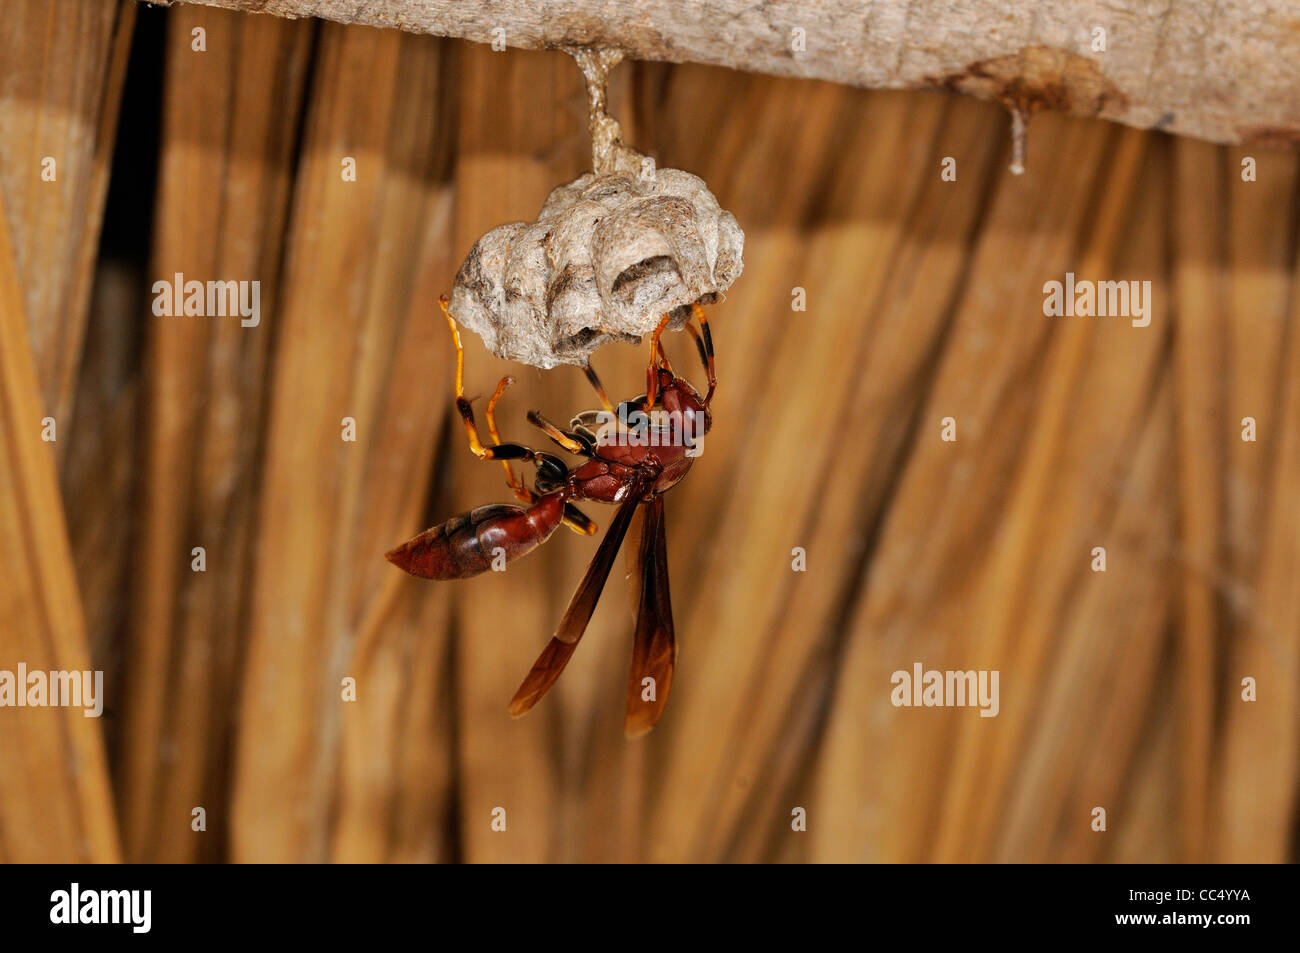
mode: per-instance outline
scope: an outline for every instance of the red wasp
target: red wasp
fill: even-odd
[[[496,504],[482,506],[427,530],[386,554],[388,560],[412,575],[435,579],[465,579],[527,554],[549,539],[562,523],[581,535],[594,535],[597,527],[574,503],[584,501],[618,504],[614,518],[552,637],[509,704],[510,715],[518,717],[530,710],[557,681],[586,629],[638,505],[647,506],[634,577],[641,581],[624,728],[629,738],[649,731],[659,719],[669,693],[676,651],[668,578],[663,494],[684,477],[702,448],[701,440],[712,424],[709,408],[716,386],[713,345],[707,321],[699,304],[691,306],[699,331],[687,320],[684,326],[693,337],[708,377],[708,392],[702,398],[690,383],[674,374],[660,339],[672,315],[665,315],[651,338],[646,393],[614,407],[590,364],[584,369],[604,409],[583,412],[571,420],[569,430],[562,430],[532,410],[527,419],[563,450],[584,459],[572,468],[557,456],[499,440],[494,407],[514,379],[503,377],[487,404],[485,415],[491,444],[480,439],[471,403],[463,393],[464,352],[445,295],[440,301],[456,346],[456,405],[468,435],[471,450],[480,458],[502,461],[509,486],[522,505]],[[533,490],[516,478],[510,463],[517,460],[537,466]]]

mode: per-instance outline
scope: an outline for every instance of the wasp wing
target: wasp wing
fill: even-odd
[[[627,694],[625,735],[636,738],[652,729],[662,713],[669,693],[674,668],[676,649],[669,585],[663,496],[657,496],[646,505],[639,550],[641,588]]]
[[[625,583],[624,588],[630,618],[634,621],[639,611],[643,574],[643,562],[641,553],[646,525],[646,511],[648,507],[638,507],[633,518],[624,542],[623,550],[625,554]]]
[[[567,608],[554,633],[554,639],[572,644],[582,637],[592,615],[637,507],[643,500],[642,482],[638,481],[631,485],[627,496],[621,504],[584,576],[574,593]]]
[[[638,482],[632,485],[627,496],[621,504],[585,574],[578,586],[554,635],[533,666],[510,703],[509,713],[516,718],[530,710],[555,683],[572,655],[589,622],[637,507],[643,499],[642,485]]]

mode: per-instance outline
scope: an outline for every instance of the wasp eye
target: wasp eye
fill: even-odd
[[[649,425],[649,419],[643,407],[644,397],[625,401],[618,406],[618,417],[621,424],[628,430],[638,430]]]

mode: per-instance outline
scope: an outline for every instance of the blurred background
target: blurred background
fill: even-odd
[[[453,352],[436,303],[474,240],[497,224],[534,218],[551,188],[590,168],[585,86],[571,58],[322,22],[77,0],[16,0],[0,25],[0,667],[103,669],[108,709],[96,720],[75,709],[0,709],[0,859],[7,861],[1032,861],[1287,861],[1295,859],[1300,617],[1300,337],[1295,328],[1299,169],[1294,151],[1231,148],[1046,113],[1030,121],[1026,175],[1011,177],[1007,114],[997,106],[939,94],[876,92],[686,65],[624,63],[611,76],[611,109],[637,149],[702,177],[746,231],[745,273],[710,314],[721,379],[706,453],[667,501],[670,570],[680,654],[666,716],[646,739],[625,741],[621,714],[634,617],[617,577],[560,684],[527,718],[511,721],[505,706],[550,634],[598,542],[564,532],[507,572],[451,584],[410,579],[383,560],[386,549],[468,507],[510,500],[499,469],[470,455],[453,409]],[[561,421],[594,402],[580,370],[507,366],[466,336],[467,392],[487,395],[504,372],[520,379],[498,408],[505,439],[533,440],[528,407]],[[890,674],[925,668],[1000,671],[1000,713],[892,706]],[[262,320],[153,316],[151,285],[174,275],[261,282]],[[1152,281],[1152,322],[1043,316],[1043,282],[1079,278]],[[611,345],[594,362],[616,398],[643,389],[644,351]],[[694,368],[689,339],[669,342],[679,368]],[[58,157],[57,183],[41,181],[43,156]],[[57,421],[57,441],[39,440],[43,417]],[[1242,182],[1242,157],[1256,159],[1256,181]]]

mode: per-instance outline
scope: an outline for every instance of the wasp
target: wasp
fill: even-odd
[[[673,371],[660,339],[672,315],[664,315],[651,337],[646,392],[615,407],[589,363],[583,368],[601,403],[601,409],[585,411],[572,418],[568,429],[561,429],[534,410],[526,418],[562,450],[581,459],[572,466],[556,455],[500,440],[495,418],[495,407],[514,378],[503,377],[485,407],[489,443],[481,440],[471,401],[464,396],[464,349],[445,295],[440,300],[456,349],[456,403],[472,452],[481,459],[500,461],[518,504],[490,504],[453,517],[425,531],[387,553],[385,558],[413,576],[441,580],[469,578],[524,556],[545,543],[562,524],[581,535],[593,536],[598,526],[575,505],[587,502],[617,505],[613,519],[550,640],[510,702],[509,713],[516,718],[529,711],[558,680],[584,634],[637,509],[644,506],[644,520],[631,579],[639,591],[624,727],[628,738],[646,734],[660,718],[670,690],[677,648],[670,600],[663,494],[684,478],[702,449],[702,438],[713,425],[709,408],[717,386],[713,343],[706,315],[697,303],[683,326],[693,338],[709,382],[705,396]],[[536,466],[532,488],[516,476],[511,462]]]

